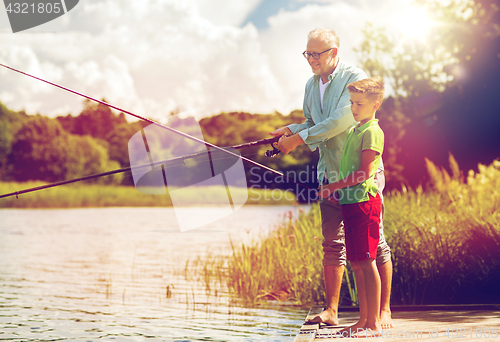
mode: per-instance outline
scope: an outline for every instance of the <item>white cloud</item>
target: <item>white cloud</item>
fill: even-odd
[[[310,67],[301,54],[305,50],[308,32],[317,27],[325,27],[334,29],[340,37],[340,49],[339,54],[344,62],[356,65],[356,57],[352,48],[362,41],[361,26],[353,25],[353,22],[365,22],[367,14],[344,2],[336,2],[332,4],[326,5],[309,4],[294,12],[282,11],[269,19],[269,28],[261,34],[264,51],[269,54],[271,68],[277,76],[279,84],[286,95],[285,102],[280,104],[280,110],[285,113],[302,107],[303,94],[305,83],[312,75]]]
[[[233,0],[229,1],[225,0],[193,0],[193,4],[198,8],[199,14],[213,23],[219,26],[227,25],[234,26],[241,26],[248,15],[250,13],[263,1],[261,0]]]
[[[355,49],[360,46],[363,40],[362,30],[369,21],[377,27],[386,27],[389,32],[397,33],[401,28],[396,25],[400,16],[412,9],[413,0],[359,0],[356,6],[349,2],[341,0],[325,0],[320,4],[309,4],[295,11],[281,11],[268,19],[269,28],[260,33],[263,49],[269,56],[271,70],[275,74],[284,95],[284,102],[279,104],[278,109],[284,113],[302,107],[303,94],[305,83],[312,74],[308,63],[300,54],[305,50],[308,31],[318,27],[324,27],[334,29],[340,37],[340,46],[339,55],[344,62],[360,67]]]
[[[341,40],[340,58],[349,63],[356,64],[356,57],[351,49],[362,41],[361,31],[367,20],[382,23],[395,15],[390,8],[401,8],[408,0],[384,0],[376,6],[366,1],[360,8],[339,0],[326,5],[310,4],[295,11],[282,11],[269,18],[269,28],[259,32],[252,24],[238,27],[262,0],[243,1],[201,0],[182,1],[166,0],[85,0],[63,17],[23,33],[4,33],[0,42],[0,63],[4,63],[97,98],[106,98],[110,103],[143,116],[159,119],[174,111],[196,110],[202,115],[216,114],[222,111],[243,111],[267,113],[277,110],[285,114],[302,106],[303,88],[312,71],[301,55],[305,47],[307,32],[316,27],[332,27],[339,33]],[[24,109],[29,113],[39,112],[48,115],[78,114],[82,108],[83,99],[10,71],[0,69],[0,100],[14,110]]]
[[[40,27],[40,30],[52,29],[60,33],[28,33],[11,35],[0,43],[1,58],[4,63],[97,98],[106,98],[110,103],[148,117],[161,118],[173,111],[195,109],[206,115],[223,111],[240,110],[268,112],[270,102],[282,96],[276,81],[268,65],[265,54],[261,51],[258,32],[251,24],[241,28],[227,25],[219,26],[201,16],[193,4],[159,0],[147,2],[148,6],[134,0],[109,0],[103,1],[87,0],[68,13],[69,19],[63,23],[52,22]],[[67,110],[68,105],[62,106],[56,89],[49,89],[41,83],[3,70],[2,75],[8,77],[0,85],[0,99],[9,107],[17,110],[24,109],[31,113],[38,111],[48,115],[67,114],[55,112],[55,108]],[[82,99],[73,96],[70,106],[71,110],[76,115],[81,109]],[[249,8],[247,4],[239,11],[241,19]]]

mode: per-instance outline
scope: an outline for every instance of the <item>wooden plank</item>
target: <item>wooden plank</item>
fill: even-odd
[[[393,312],[394,327],[390,329],[384,329],[381,337],[373,336],[359,336],[382,341],[413,342],[419,339],[430,339],[436,342],[443,342],[458,339],[470,341],[485,341],[500,342],[500,310],[459,310],[455,311],[445,310],[415,311],[399,311]],[[318,341],[325,342],[338,341],[339,336],[336,332],[355,323],[358,318],[358,312],[339,312],[339,326],[329,326],[322,324],[304,324],[293,342],[309,342]],[[308,318],[313,317],[317,314],[310,311]]]

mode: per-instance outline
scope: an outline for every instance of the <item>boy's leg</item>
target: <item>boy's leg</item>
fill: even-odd
[[[385,210],[384,201],[382,192],[385,187],[385,176],[383,171],[380,171],[375,174],[375,183],[377,184],[382,203],[380,227],[379,231],[380,237],[379,244],[377,250],[377,261],[376,259],[377,266],[381,280],[381,313],[380,311],[382,328],[387,329],[392,328],[393,324],[390,306],[390,299],[392,280],[392,274],[393,270],[391,256],[391,251],[385,239],[383,222]]]
[[[381,203],[381,198],[378,193],[375,197],[370,196],[369,200],[365,202],[344,205],[342,208],[343,212],[345,228],[345,242],[347,250],[347,259],[352,262],[356,261],[363,274],[364,284],[364,292],[366,303],[366,320],[363,328],[377,331],[381,331],[380,314],[381,281],[376,264],[377,251],[380,243],[380,239]],[[358,298],[362,290],[358,289]]]
[[[365,285],[363,273],[357,261],[350,261],[351,268],[352,268],[355,274],[356,285],[358,298],[359,310],[360,316],[359,320],[355,324],[341,330],[338,334],[342,334],[347,331],[347,336],[356,333],[359,329],[363,329],[366,323],[367,315],[367,301],[365,291]]]
[[[363,328],[372,330],[373,331],[381,331],[382,329],[380,321],[380,312],[381,280],[376,265],[375,259],[369,259],[361,261],[357,261],[363,273],[364,278],[366,301],[367,299],[367,317],[366,322]]]
[[[327,307],[323,312],[307,321],[309,322],[323,322],[330,325],[338,325],[338,305],[344,269],[346,262],[343,223],[343,219],[340,205],[326,200],[321,200],[320,205],[322,223],[323,245],[323,253],[324,251],[323,264],[324,278],[326,291]]]

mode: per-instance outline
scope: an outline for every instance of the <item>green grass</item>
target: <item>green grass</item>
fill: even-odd
[[[0,208],[64,208],[87,207],[114,207],[118,206],[135,207],[161,207],[172,206],[170,195],[154,195],[141,193],[133,187],[96,184],[69,184],[19,195],[17,200],[15,196],[0,199]],[[295,196],[291,193],[277,190],[251,189],[240,188],[230,190],[235,203],[241,203],[248,197],[246,204],[290,205],[296,202]],[[200,203],[208,205],[220,205],[227,204],[228,198],[226,189],[221,187],[204,187],[206,188],[186,189],[176,193],[176,203],[183,205],[200,205]],[[46,183],[36,182],[17,183],[13,182],[0,182],[0,194],[5,194],[42,185]]]
[[[450,156],[451,175],[427,161],[428,170],[431,177],[431,185],[425,193],[421,187],[415,190],[404,189],[385,194],[386,212],[384,224],[387,241],[392,248],[394,265],[392,299],[392,304],[431,304],[500,303],[500,210],[500,161],[495,161],[489,166],[479,165],[479,173],[469,172],[466,183],[452,156]],[[224,288],[243,301],[254,302],[264,299],[290,300],[299,303],[317,303],[325,301],[321,260],[322,256],[319,206],[314,204],[308,212],[301,212],[297,219],[287,215],[275,230],[250,244],[233,245],[232,254],[228,257],[213,255],[199,264],[200,279],[206,283],[207,289]],[[355,303],[357,298],[350,269],[348,267],[349,283],[344,279],[341,294],[341,306]]]
[[[393,297],[397,303],[407,304],[460,303],[500,303],[498,292],[500,285],[500,193],[500,161],[495,161],[489,166],[479,165],[479,173],[470,172],[465,182],[452,156],[450,156],[451,176],[444,170],[436,168],[431,162],[427,161],[429,173],[432,181],[432,190],[425,192],[420,188],[414,191],[393,192],[387,196],[387,213],[385,222],[387,239],[393,251],[394,272],[393,279]]]
[[[294,218],[291,212],[283,216],[280,224],[268,235],[263,236],[258,240],[254,240],[250,245],[240,244],[232,244],[232,254],[228,257],[213,255],[209,255],[207,259],[195,261],[195,266],[198,270],[200,280],[206,284],[207,290],[217,290],[224,289],[243,301],[255,303],[263,299],[276,299],[281,301],[288,300],[299,304],[306,303],[322,302],[325,297],[325,289],[323,284],[322,263],[322,238],[319,205],[313,205],[309,211],[299,210],[299,218]],[[357,300],[356,292],[350,293],[350,288],[354,289],[353,276],[350,268],[345,270],[348,275],[345,279],[341,297],[345,305],[349,305]],[[352,281],[349,285],[346,281],[349,277]]]

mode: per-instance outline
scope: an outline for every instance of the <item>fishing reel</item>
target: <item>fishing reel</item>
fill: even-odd
[[[281,151],[275,147],[273,145],[273,150],[268,150],[265,152],[265,156],[268,157],[274,157],[280,153]]]
[[[280,153],[281,151],[275,147],[274,148],[274,143],[279,141],[279,140],[282,136],[279,136],[269,140],[270,143],[273,148],[272,150],[268,150],[265,152],[265,156],[268,157],[274,157]],[[285,135],[283,136],[288,137],[290,135]]]

